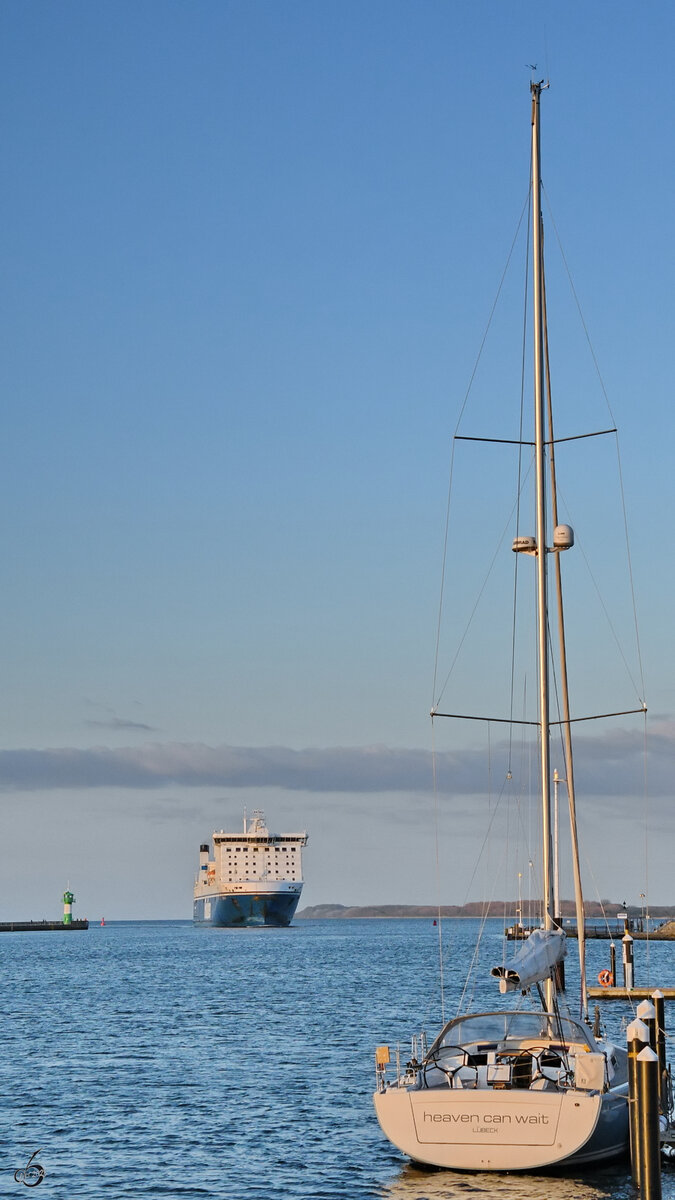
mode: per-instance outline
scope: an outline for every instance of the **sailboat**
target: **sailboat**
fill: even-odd
[[[526,1171],[600,1163],[627,1152],[629,1132],[626,1052],[590,1029],[586,999],[584,917],[574,803],[574,786],[559,556],[574,544],[572,528],[558,524],[553,447],[555,443],[547,375],[547,345],[540,173],[540,97],[547,83],[531,82],[532,151],[531,162],[534,372],[534,448],[536,536],[516,537],[513,550],[533,557],[537,580],[536,638],[539,702],[539,745],[542,815],[543,927],[533,930],[508,963],[494,966],[491,973],[503,998],[512,993],[519,1007],[460,1015],[446,1023],[428,1049],[424,1038],[405,1068],[389,1079],[390,1054],[387,1045],[376,1049],[375,1111],[383,1132],[392,1143],[416,1162],[453,1169],[481,1171]],[[570,817],[581,974],[581,1001],[578,1021],[570,1016],[559,987],[566,940],[555,909],[550,748],[548,574],[548,559],[554,560],[558,600],[558,642],[561,660],[562,722]],[[522,998],[526,993],[537,1005],[528,1009]],[[546,531],[550,521],[554,531],[550,542]]]

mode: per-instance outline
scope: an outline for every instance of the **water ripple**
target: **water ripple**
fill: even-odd
[[[475,1195],[483,1200],[634,1200],[635,1194],[624,1167],[573,1177],[471,1176],[415,1169],[382,1138],[372,1107],[373,1045],[383,1041],[404,1043],[423,1022],[433,1031],[440,1019],[437,985],[437,931],[426,921],[299,922],[291,930],[209,931],[182,922],[109,924],[81,934],[11,934],[0,940],[3,974],[3,1054],[0,1064],[1,1128],[12,1131],[2,1142],[2,1194],[14,1194],[13,1174],[38,1148],[46,1171],[39,1198],[183,1200],[206,1196],[231,1200],[462,1200]],[[448,1009],[458,998],[473,922],[448,922],[445,936],[449,944]],[[659,983],[672,983],[672,967],[658,945],[651,945],[650,969]],[[675,1173],[664,1171],[663,1200],[675,1200]],[[616,1006],[609,1018],[618,1028],[628,1013]],[[602,943],[591,950],[602,966]],[[494,1006],[494,994],[485,990],[486,1004]]]

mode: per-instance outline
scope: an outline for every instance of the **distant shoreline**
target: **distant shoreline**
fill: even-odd
[[[522,901],[493,901],[488,904],[473,902],[462,906],[446,905],[439,906],[391,905],[352,906],[338,904],[323,904],[308,906],[295,914],[295,919],[437,919],[439,915],[443,918],[462,919],[490,917],[504,919],[513,922],[519,919],[524,923],[540,920],[540,904]],[[630,904],[624,909],[622,903],[603,901],[602,905],[597,902],[587,902],[584,907],[586,919],[600,921],[604,919],[616,921],[617,913],[625,911],[631,920],[638,920],[646,916],[644,908]],[[652,923],[675,917],[675,906],[650,906],[649,913]],[[561,905],[561,917],[574,919],[576,915],[573,902],[565,900]]]

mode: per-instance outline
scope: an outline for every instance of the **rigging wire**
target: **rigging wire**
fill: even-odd
[[[531,923],[540,913],[533,914],[531,895],[531,866],[535,858],[532,839],[532,754],[534,739],[528,738],[527,731],[523,725],[520,746],[520,756],[519,777],[521,781],[520,792],[516,794],[516,810],[518,817],[518,821],[529,866],[528,873],[528,919]],[[523,716],[527,710],[527,686],[528,682],[526,677],[523,682],[522,710]],[[523,801],[523,797],[527,797],[527,805],[525,814]],[[538,889],[541,881],[537,875],[537,883]]]
[[[647,769],[648,765],[647,748],[647,718],[645,713],[644,717],[643,740],[643,799],[644,821],[644,844],[645,866],[645,901],[647,906],[646,911],[649,915],[649,845],[648,841],[649,795]],[[647,977],[649,982],[650,970],[650,952],[649,921],[647,921],[646,957],[647,961]]]
[[[618,430],[616,435],[616,447],[620,489],[626,546],[626,550],[633,612],[633,618],[637,652],[640,674],[642,696],[645,697],[645,686],[637,610],[630,544],[627,513],[623,481],[623,475]]]
[[[441,1012],[442,1024],[445,1025],[444,961],[442,935],[441,887],[439,835],[439,801],[437,781],[437,761],[435,745],[435,727],[432,715],[432,769],[434,808],[435,845],[435,860],[437,895],[437,916],[439,951],[440,991]]]
[[[484,904],[483,910],[471,960],[468,968],[456,1011],[456,1015],[470,1008],[472,1003],[476,985],[476,967],[486,923],[490,914],[497,884],[497,874],[494,872],[491,892]],[[471,991],[467,1002],[465,1002],[470,983],[472,983]]]
[[[512,521],[513,515],[519,502],[517,497],[510,511],[505,524],[500,534],[487,570],[467,622],[444,680],[437,697],[435,696],[432,711],[432,715],[436,712],[455,667],[463,645],[467,637],[486,587],[489,580]],[[522,484],[523,488],[531,472],[532,462]],[[434,675],[434,688],[436,685],[436,669]]]
[[[532,203],[532,190],[530,185],[528,196],[528,215],[526,237],[525,275],[521,356],[521,375],[519,425],[518,471],[517,478],[515,530],[517,536],[520,525],[520,500],[522,484],[523,435],[524,419],[525,370],[527,331],[527,314],[529,290],[530,240],[530,230]],[[511,663],[510,680],[510,716],[513,716],[515,676],[516,629],[518,572],[520,555],[516,554],[514,563],[512,625]],[[509,731],[509,742],[508,769],[511,770],[513,726],[511,725]],[[532,151],[530,151],[530,175]]]
[[[472,956],[466,975],[457,1011],[461,1012],[470,983],[474,978],[474,985],[471,996],[475,987],[474,971],[480,950],[486,922],[490,914],[499,877],[498,872],[494,871],[493,875],[491,892],[484,905],[480,920],[481,921]],[[507,788],[511,781],[509,777],[504,777],[494,808],[491,813],[481,847],[477,856],[471,877],[465,890],[465,894],[463,904],[467,903],[481,862],[488,846],[494,824]]]
[[[646,693],[632,559],[620,445],[618,429],[614,429],[618,476],[631,601],[635,643],[640,683],[636,685],[619,640],[582,546],[580,545],[582,555],[629,678],[644,708],[643,753],[644,854],[645,858],[645,897],[648,896],[649,863],[648,846],[648,804],[646,703],[644,698]],[[548,197],[546,196],[547,207],[561,256],[598,380],[612,423],[616,426],[616,422],[570,269],[567,261]],[[649,936],[647,936],[647,971],[649,979]],[[607,921],[603,907],[603,915]]]
[[[436,695],[436,686],[447,563],[448,540],[455,452],[455,440],[465,411],[492,322],[508,271],[525,213],[529,205],[529,191],[520,214],[516,229],[483,335],[456,423],[452,444],[449,481],[446,508],[444,539],[436,639],[435,661],[434,666],[432,706]]]
[[[542,184],[542,189],[546,198],[547,207],[569,283],[603,396],[613,424],[617,424],[613,412],[578,296],[570,269],[567,261],[548,197]],[[630,545],[627,515],[618,432],[616,431],[616,443],[620,490],[630,585],[633,609],[633,616],[637,655],[639,664],[642,694],[644,696],[645,690],[641,649]]]
[[[488,789],[488,814],[490,814],[492,806],[492,755],[491,732],[491,723],[487,722],[487,767]],[[490,879],[491,857],[490,852],[491,846],[489,843],[486,855],[486,876],[488,881]]]
[[[640,703],[644,709],[645,701],[645,690],[641,659],[638,653],[638,660],[640,680],[639,684],[635,681],[632,670],[629,665],[620,640],[613,623],[599,585],[592,569],[584,548],[583,541],[575,534],[575,546],[579,549],[589,576],[606,619],[609,628],[631,684]],[[565,499],[559,486],[557,491],[562,497],[567,512],[571,514],[571,510]],[[633,605],[633,612],[635,617],[635,609]]]

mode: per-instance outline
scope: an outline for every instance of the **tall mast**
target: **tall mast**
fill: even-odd
[[[538,632],[540,733],[543,862],[544,922],[546,929],[554,929],[551,815],[550,748],[548,645],[546,481],[545,445],[546,441],[545,406],[544,308],[543,297],[540,145],[539,114],[542,83],[532,82],[532,157],[533,303],[535,436],[535,458]],[[546,986],[547,1007],[552,1008],[553,987],[550,980]]]
[[[556,553],[554,557],[558,620],[558,634],[563,722],[562,726],[566,769],[566,786],[568,796],[577,929],[580,976],[581,1016],[588,1020],[588,1005],[585,945],[585,920],[578,839],[570,710],[560,553]],[[552,395],[547,333],[545,273],[542,266],[544,329],[544,344],[550,457],[551,515],[554,529],[558,524],[557,493]],[[554,840],[554,862],[558,859],[557,831]],[[555,881],[556,901],[559,897],[559,886]],[[556,794],[555,817],[557,823],[557,798]],[[560,916],[559,911],[554,911],[554,916]]]

